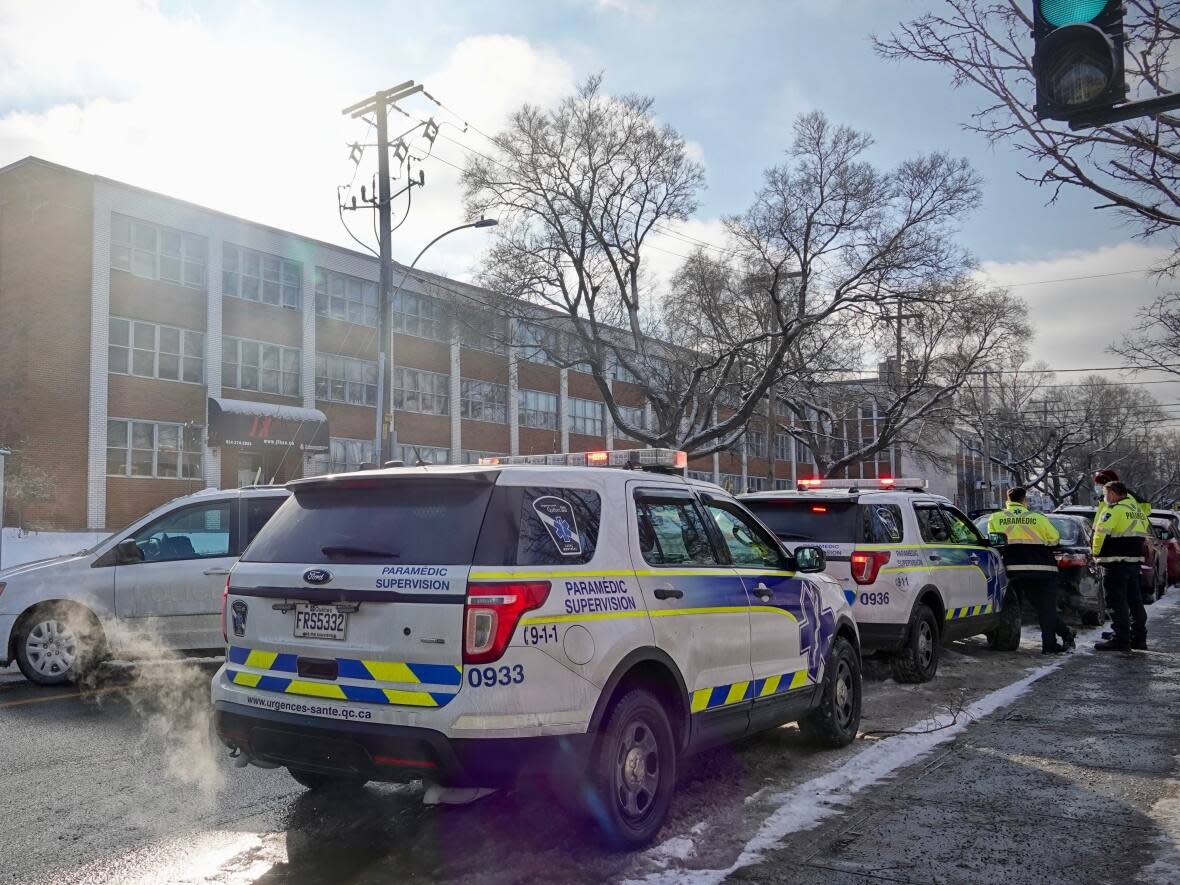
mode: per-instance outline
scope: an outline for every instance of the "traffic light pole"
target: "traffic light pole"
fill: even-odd
[[[1074,130],[1096,127],[1144,116],[1152,116],[1169,111],[1180,109],[1180,92],[1174,92],[1153,98],[1129,103],[1107,109],[1081,114],[1069,121],[1069,129]]]

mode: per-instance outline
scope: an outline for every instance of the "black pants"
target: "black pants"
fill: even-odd
[[[1132,643],[1146,643],[1146,611],[1142,601],[1140,583],[1140,564],[1136,562],[1103,563],[1105,575],[1103,584],[1107,606],[1111,612],[1114,641],[1120,648],[1129,648]]]
[[[1036,611],[1042,636],[1042,651],[1052,650],[1056,645],[1057,635],[1064,641],[1073,635],[1059,615],[1057,605],[1057,576],[1055,572],[1041,571],[1022,571],[1016,570],[1009,572],[1009,577],[1016,585],[1018,592],[1030,601]]]

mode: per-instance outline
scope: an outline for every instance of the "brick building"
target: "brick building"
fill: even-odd
[[[170,498],[207,487],[222,487],[352,468],[373,458],[377,430],[378,264],[372,256],[245,220],[30,156],[0,170],[0,443],[15,448],[20,463],[44,469],[56,480],[56,495],[25,510],[25,521],[43,528],[115,529]],[[504,344],[544,332],[525,329],[509,340],[506,319],[478,315],[481,289],[416,271],[405,282],[393,308],[392,382],[398,458],[457,463],[488,454],[523,454],[632,446],[616,430],[589,374],[549,364],[539,349]],[[735,488],[785,487],[815,471],[784,433],[768,439],[765,419],[755,419],[735,450],[690,462],[693,472]],[[616,399],[650,421],[640,389],[620,371],[612,382]],[[849,471],[854,476],[888,475],[895,452]],[[858,416],[872,430],[871,405]]]

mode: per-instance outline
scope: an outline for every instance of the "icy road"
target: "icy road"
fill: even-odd
[[[279,770],[237,769],[208,735],[207,684],[215,666],[207,662],[159,663],[113,669],[95,690],[35,688],[13,671],[0,672],[0,882],[287,883],[338,882],[655,882],[925,883],[1178,882],[1180,874],[1180,588],[1149,609],[1152,651],[1130,659],[1083,653],[1064,659],[1042,658],[1030,630],[1021,653],[992,653],[977,639],[949,647],[935,682],[903,688],[872,664],[867,674],[862,738],[842,752],[816,752],[805,747],[790,727],[693,760],[685,770],[668,825],[653,848],[628,856],[602,850],[592,827],[556,812],[544,787],[531,784],[462,808],[426,808],[418,786],[369,786],[358,798],[312,797]]]

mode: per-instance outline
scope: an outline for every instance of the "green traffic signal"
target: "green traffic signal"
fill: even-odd
[[[1111,0],[1043,0],[1040,4],[1040,12],[1045,21],[1055,27],[1060,27],[1071,24],[1090,23],[1101,14]]]

